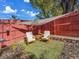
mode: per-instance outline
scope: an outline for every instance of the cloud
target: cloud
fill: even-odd
[[[3,9],[3,13],[16,13],[17,12],[16,8],[15,10],[10,7],[11,6],[6,6],[4,11]]]
[[[32,11],[27,11],[26,13],[29,15],[33,17],[37,15],[38,13],[39,15],[39,12],[35,13]]]
[[[25,12],[25,10],[23,9],[20,11]]]
[[[33,11],[27,11],[24,9],[20,10],[28,15],[33,17],[37,15],[38,14],[40,13],[36,12],[38,13],[34,13]]]
[[[29,3],[31,1],[29,0],[25,0],[23,1]]]

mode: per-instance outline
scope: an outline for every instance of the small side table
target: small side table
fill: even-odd
[[[38,40],[41,40],[43,36],[42,34],[39,34],[34,37]]]
[[[5,43],[3,42],[8,41],[2,38],[0,38],[1,48],[7,47],[2,44]]]

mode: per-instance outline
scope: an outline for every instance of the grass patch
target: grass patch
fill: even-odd
[[[65,43],[57,41],[49,42],[45,42],[35,41],[35,42],[28,45],[24,44],[25,43],[20,43],[20,46],[26,49],[24,50],[35,55],[37,57],[33,59],[58,59],[59,54],[60,55],[63,48],[64,44]]]

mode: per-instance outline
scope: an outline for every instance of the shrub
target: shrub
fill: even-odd
[[[32,54],[27,52],[25,52],[24,48],[22,48],[18,45],[17,44],[15,48],[15,46],[10,47],[12,46],[8,47],[6,47],[2,49],[2,51],[0,55],[0,59],[34,59],[36,57]]]

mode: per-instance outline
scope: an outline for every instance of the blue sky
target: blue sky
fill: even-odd
[[[35,19],[35,15],[39,14],[38,10],[32,7],[32,5],[31,5],[29,0],[0,0],[0,19],[10,19],[11,17],[11,15],[15,15],[20,19],[27,20],[31,20]]]
[[[34,20],[36,18],[35,15],[39,14],[38,10],[32,7],[32,5],[31,5],[29,0],[0,0],[0,19],[11,19],[11,15],[13,15],[17,16],[17,18],[25,20]],[[79,0],[77,1],[79,2]],[[78,3],[78,4],[79,4],[79,3]]]

